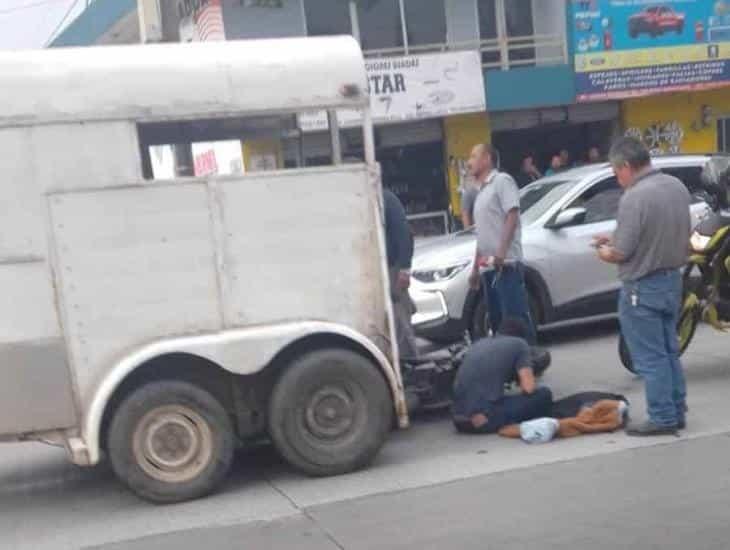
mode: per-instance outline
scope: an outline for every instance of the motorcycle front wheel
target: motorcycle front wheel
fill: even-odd
[[[681,357],[689,346],[695,334],[700,318],[700,314],[697,308],[691,307],[689,308],[684,308],[678,321],[677,330],[679,341],[679,347]],[[636,374],[636,370],[626,342],[621,332],[619,339],[618,350],[621,363],[631,373]]]

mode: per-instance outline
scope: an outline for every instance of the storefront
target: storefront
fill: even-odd
[[[452,228],[452,198],[458,196],[459,176],[447,168],[451,157],[464,161],[468,155],[467,146],[490,140],[485,126],[479,123],[477,132],[473,132],[471,120],[486,120],[484,91],[480,59],[476,50],[443,53],[369,59],[365,63],[369,78],[372,112],[375,123],[376,156],[381,165],[383,183],[397,194],[405,206],[415,234],[420,236],[446,233]],[[284,162],[312,166],[329,162],[327,118],[324,113],[308,113],[298,118],[302,133],[300,140],[290,140],[285,148]],[[362,144],[358,132],[352,130],[360,124],[360,113],[341,111],[338,115],[344,159],[362,158]]]
[[[417,235],[442,234],[449,228],[448,209],[449,197],[444,170],[444,141],[441,119],[428,119],[422,121],[379,125],[375,130],[376,155],[381,167],[383,183],[397,195],[405,206],[414,231]],[[331,163],[330,137],[328,131],[301,134],[301,138],[285,139],[283,150],[283,162],[286,167],[327,165]],[[363,159],[362,135],[359,128],[347,128],[341,132],[341,143],[343,158],[346,162]]]
[[[605,102],[586,105],[581,104],[547,108],[491,113],[492,139],[502,158],[502,169],[513,175],[518,174],[522,160],[527,154],[532,154],[538,169],[543,174],[550,165],[551,158],[566,149],[570,155],[570,165],[579,165],[587,162],[588,150],[592,147],[597,147],[602,155],[606,155],[612,139],[618,131],[619,115],[620,111],[618,102]]]
[[[622,104],[622,120],[626,134],[640,138],[654,153],[702,153],[723,151],[730,152],[730,135],[727,130],[730,117],[730,87],[699,92],[667,94],[627,100]]]
[[[665,0],[661,6],[645,6],[640,3],[597,0],[593,2],[573,2],[571,9],[571,20],[574,26],[573,41],[575,56],[575,83],[578,102],[588,102],[621,99],[624,133],[641,139],[654,153],[677,153],[710,152],[728,149],[727,120],[730,115],[730,0]]]

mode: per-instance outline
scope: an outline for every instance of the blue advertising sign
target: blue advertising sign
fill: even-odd
[[[578,101],[591,101],[631,97],[671,91],[707,89],[730,84],[730,0],[571,0],[570,19],[572,25],[577,97]]]

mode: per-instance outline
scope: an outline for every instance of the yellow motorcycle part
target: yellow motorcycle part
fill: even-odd
[[[725,259],[724,264],[725,268],[727,273],[730,274],[730,256],[729,256]]]
[[[708,250],[714,250],[724,239],[730,229],[730,226],[725,226],[715,232],[711,239],[706,248]]]
[[[725,323],[720,320],[717,309],[713,304],[709,304],[703,312],[703,320],[714,328],[719,331],[726,332],[730,329],[730,324]]]
[[[700,301],[696,294],[690,292],[685,299],[680,315],[678,328],[677,328],[680,350],[684,351],[687,347],[691,338],[694,334],[699,318],[698,312],[700,305]]]
[[[689,257],[689,263],[699,265],[705,265],[707,262],[707,257],[703,255],[699,254],[694,254]]]
[[[696,308],[700,305],[699,299],[695,293],[689,293],[685,299],[682,309],[682,314],[689,310]]]

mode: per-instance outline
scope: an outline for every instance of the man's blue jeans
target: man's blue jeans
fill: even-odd
[[[504,318],[517,318],[522,320],[527,328],[527,341],[531,344],[536,344],[536,331],[530,313],[526,288],[524,279],[523,266],[518,264],[507,264],[499,271],[492,270],[486,271],[482,274],[482,281],[492,333],[497,333]]]
[[[643,377],[650,421],[659,426],[675,426],[685,418],[686,384],[679,356],[679,345],[677,333],[677,325],[682,299],[682,286],[681,275],[678,270],[663,270],[636,281],[625,283],[620,295],[619,310],[621,329],[637,372]]]

